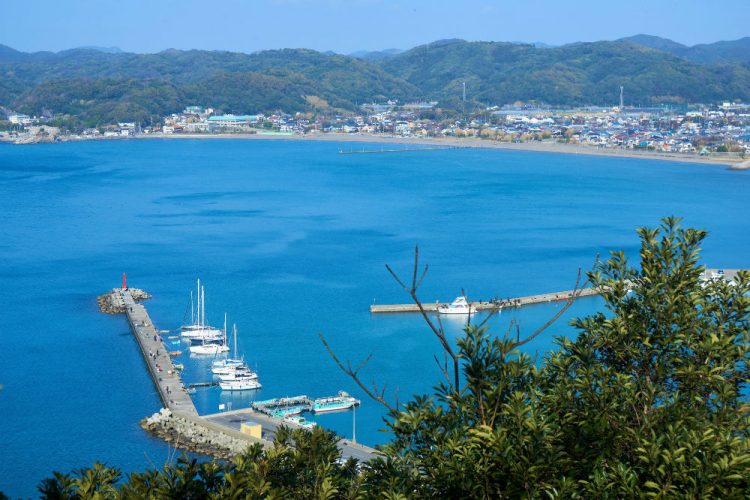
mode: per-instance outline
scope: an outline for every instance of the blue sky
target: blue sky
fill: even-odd
[[[462,0],[456,1],[430,0],[398,1],[376,0],[0,0],[0,43],[25,51],[58,50],[87,45],[116,46],[126,51],[155,52],[169,48],[226,50],[248,52],[271,48],[302,47],[346,53],[358,50],[375,50],[387,48],[406,48],[444,38],[475,40],[542,42],[552,44],[610,39],[641,33],[666,37],[689,45],[750,36],[750,0],[626,0],[619,2],[608,0]]]

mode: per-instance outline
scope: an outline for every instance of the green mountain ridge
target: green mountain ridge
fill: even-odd
[[[541,48],[534,45],[503,42],[472,42],[456,39],[440,40],[385,57],[366,59],[305,49],[270,50],[247,54],[238,52],[170,49],[154,54],[104,52],[95,48],[79,48],[58,52],[24,53],[0,44],[0,107],[37,115],[67,114],[78,125],[93,125],[119,121],[145,120],[182,110],[185,105],[199,104],[234,113],[333,111],[354,111],[361,103],[391,99],[405,101],[422,99],[437,100],[441,108],[471,111],[475,106],[535,101],[556,105],[616,104],[620,85],[625,86],[626,104],[690,103],[740,99],[750,101],[750,62],[693,63],[673,53],[685,46],[661,38],[639,36],[612,42],[588,42]],[[461,101],[463,82],[467,88],[467,104]],[[645,43],[661,46],[664,50],[646,47]],[[702,45],[687,49],[706,50]]]

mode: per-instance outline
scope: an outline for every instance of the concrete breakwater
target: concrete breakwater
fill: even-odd
[[[149,433],[169,443],[174,447],[224,460],[230,460],[235,456],[244,452],[249,446],[257,442],[269,448],[270,443],[236,431],[212,424],[201,418],[174,413],[167,408],[163,408],[158,412],[140,421],[140,426]]]
[[[97,301],[100,311],[106,314],[125,314],[127,311],[124,297],[120,288],[115,288],[97,297]],[[129,289],[130,295],[134,301],[139,302],[145,300],[150,299],[151,295],[141,289],[133,288]]]

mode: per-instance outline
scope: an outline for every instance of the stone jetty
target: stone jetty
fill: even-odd
[[[109,314],[126,314],[126,306],[124,297],[120,288],[114,288],[108,292],[97,297],[97,302],[102,313]],[[151,298],[151,295],[141,289],[133,288],[128,290],[130,295],[135,302],[140,302]]]

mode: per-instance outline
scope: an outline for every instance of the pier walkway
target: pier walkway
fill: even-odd
[[[504,299],[499,302],[486,302],[482,301],[470,302],[478,311],[509,308],[537,304],[568,300],[573,294],[573,290],[555,292],[535,295]],[[374,304],[370,306],[370,313],[411,313],[420,312],[417,304],[386,304],[378,305]],[[730,282],[734,281],[741,269],[717,269],[705,268],[700,278],[703,282],[715,279],[722,279]],[[578,298],[597,295],[601,294],[597,289],[589,287],[579,290]],[[436,302],[422,304],[425,311],[434,312],[441,306],[445,306],[449,304]]]
[[[125,306],[125,312],[132,331],[140,348],[147,366],[164,405],[173,412],[190,416],[197,417],[198,413],[190,397],[187,393],[180,377],[173,364],[166,347],[163,343],[144,306],[135,302],[129,290],[120,290]]]
[[[499,302],[470,302],[478,311],[519,307],[528,305],[568,300],[574,292],[573,290],[564,291],[528,296],[504,299]],[[410,313],[419,312],[419,307],[415,304],[386,304],[378,305],[374,304],[370,306],[370,313]],[[447,303],[423,303],[422,305],[425,311],[432,312],[436,311],[439,306],[447,306]],[[589,296],[598,295],[599,291],[593,288],[584,288],[579,291],[579,298]]]

